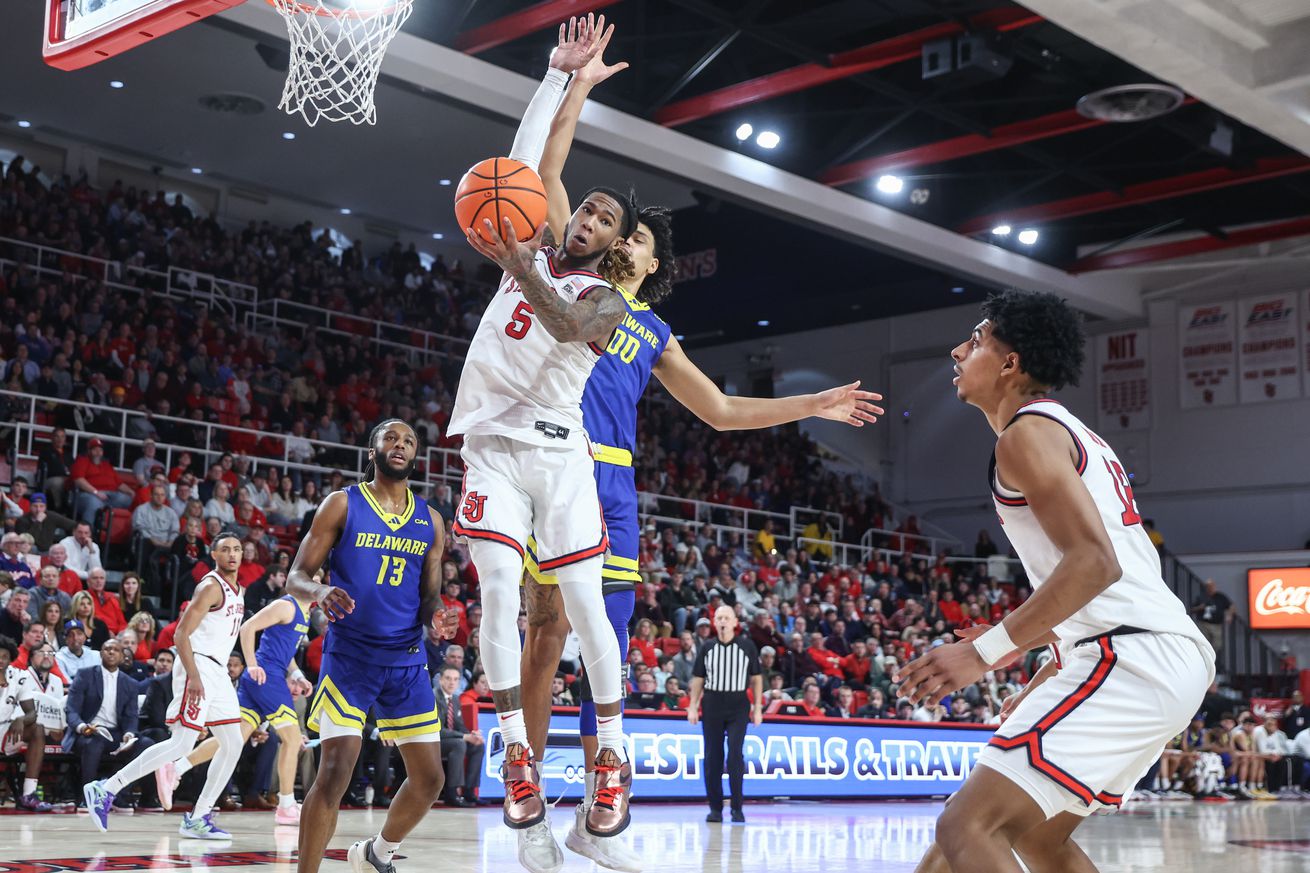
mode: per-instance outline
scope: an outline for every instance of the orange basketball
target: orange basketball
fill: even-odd
[[[487,240],[487,232],[483,221],[488,218],[499,233],[503,233],[503,218],[509,217],[519,241],[529,240],[547,216],[547,201],[543,184],[537,173],[525,164],[509,158],[490,158],[482,161],[470,168],[460,181],[455,194],[455,213],[461,229],[473,227],[480,236]]]

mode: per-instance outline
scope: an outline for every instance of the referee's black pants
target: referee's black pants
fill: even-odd
[[[702,723],[704,742],[704,774],[710,811],[721,812],[723,803],[722,780],[724,769],[725,735],[727,750],[727,765],[732,809],[738,811],[742,809],[743,797],[744,763],[743,744],[749,721],[749,704],[745,694],[731,696],[737,700],[720,702],[712,700],[712,695],[707,694],[704,700]]]

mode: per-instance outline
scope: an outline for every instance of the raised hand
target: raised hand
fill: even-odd
[[[577,71],[575,79],[580,83],[591,86],[601,83],[613,75],[628,68],[629,64],[623,61],[609,66],[604,62],[603,55],[609,43],[614,31],[614,25],[605,26],[605,18],[601,14],[597,26],[597,32],[602,35],[596,41],[595,50],[591,57],[585,65]]]
[[[816,407],[813,415],[821,418],[844,422],[856,427],[861,427],[866,423],[875,423],[878,416],[884,414],[884,409],[872,403],[883,399],[881,394],[859,390],[860,380],[846,385],[828,389],[815,395]]]
[[[594,13],[589,13],[586,18],[572,17],[567,24],[561,22],[559,30],[558,44],[552,51],[549,65],[566,73],[572,74],[587,64],[598,50],[597,25]],[[604,16],[600,20],[600,28],[604,27]]]
[[[459,612],[453,609],[449,610],[439,607],[434,610],[432,618],[432,627],[442,639],[452,639],[459,630]]]
[[[484,219],[485,234],[494,241],[490,242],[482,235],[478,233],[471,227],[466,229],[466,238],[472,247],[502,268],[505,272],[514,277],[522,276],[531,269],[536,252],[541,248],[544,235],[547,225],[544,221],[537,229],[532,239],[525,242],[518,242],[512,223],[508,217],[503,217],[503,230],[498,233],[490,219]]]

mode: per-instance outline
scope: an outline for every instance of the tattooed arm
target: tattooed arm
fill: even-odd
[[[485,220],[486,231],[496,239],[491,244],[471,228],[466,230],[466,238],[475,249],[502,267],[518,284],[537,319],[552,337],[559,342],[606,342],[622,320],[626,307],[619,295],[610,287],[598,286],[584,297],[572,303],[565,300],[550,286],[535,268],[533,262],[536,252],[541,248],[547,227],[546,222],[541,225],[532,239],[525,242],[516,242],[512,225],[506,217],[503,231],[499,234],[489,220]]]

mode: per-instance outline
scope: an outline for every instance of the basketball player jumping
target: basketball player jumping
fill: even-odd
[[[628,826],[631,777],[621,723],[622,679],[618,641],[605,613],[600,582],[607,542],[580,405],[587,378],[628,310],[622,298],[596,270],[604,259],[622,255],[612,246],[635,231],[638,213],[630,198],[610,188],[589,190],[558,241],[545,222],[528,243],[517,242],[507,220],[503,230],[486,223],[490,243],[467,228],[470,245],[502,267],[506,274],[482,318],[466,358],[448,433],[464,435],[465,487],[452,531],[467,540],[483,594],[482,656],[504,742],[505,823],[523,830],[545,821],[546,809],[523,717],[520,681],[521,647],[516,624],[527,539],[534,531],[540,568],[558,577],[564,607],[580,638],[596,704],[598,745],[595,786],[585,826],[595,836],[612,836]],[[590,19],[563,27],[545,79],[527,109],[510,155],[536,170],[567,76],[583,67],[603,46],[604,21],[593,27]]]
[[[301,813],[294,796],[295,771],[301,748],[301,734],[292,697],[293,685],[297,694],[311,694],[312,686],[292,660],[296,650],[309,628],[309,602],[285,595],[270,603],[242,625],[238,638],[247,664],[237,683],[237,695],[242,721],[240,727],[243,744],[265,721],[277,732],[280,743],[277,766],[280,789],[274,820],[277,825],[298,825]],[[166,764],[156,771],[159,797],[164,808],[171,809],[173,793],[179,780],[187,771],[211,759],[218,749],[217,739],[211,738],[202,743],[180,762]],[[263,631],[256,651],[255,634]]]
[[[582,402],[583,421],[595,456],[594,473],[611,546],[602,571],[605,608],[626,662],[629,626],[635,603],[639,542],[638,505],[633,465],[638,403],[653,372],[674,397],[704,421],[719,430],[769,427],[813,416],[846,422],[858,428],[884,411],[873,404],[881,395],[858,390],[859,382],[815,394],[775,399],[728,397],[687,357],[668,325],[650,308],[671,293],[674,270],[671,217],[666,208],[642,207],[636,230],[620,243],[632,264],[631,274],[618,288],[627,311],[588,380]],[[559,604],[557,580],[536,567],[534,543],[529,544],[527,566],[530,575],[525,593],[529,619],[522,662],[524,707],[530,746],[544,751],[549,731],[551,685],[570,626]],[[548,194],[548,224],[561,234],[568,219],[566,194],[561,175],[583,106],[592,88],[628,66],[604,64],[603,49],[575,74],[553,122],[539,169]],[[584,827],[594,780],[591,763],[596,753],[596,711],[584,676],[579,718],[588,789],[566,840],[568,847],[604,866],[627,871],[640,871],[640,862],[619,838],[594,836]],[[537,839],[550,839],[549,823],[541,823],[544,835],[531,835]]]
[[[87,810],[94,825],[101,831],[107,831],[110,807],[116,794],[140,778],[189,753],[207,728],[215,737],[218,747],[199,797],[192,811],[184,816],[178,833],[190,839],[230,840],[230,834],[217,826],[212,809],[236,768],[243,745],[239,704],[226,667],[240,628],[244,611],[243,593],[236,581],[243,554],[241,538],[229,530],[217,534],[210,549],[216,568],[203,577],[181,617],[174,637],[178,657],[173,670],[173,699],[167,711],[167,721],[171,726],[171,738],[148,749],[108,780],[87,782],[84,792]]]
[[[440,570],[444,546],[444,522],[408,487],[420,444],[414,428],[394,418],[377,425],[370,434],[368,458],[376,470],[370,481],[331,493],[320,506],[294,560],[287,582],[287,593],[301,603],[317,602],[330,621],[317,688],[307,722],[322,738],[322,755],[317,776],[303,803],[299,842],[298,873],[316,873],[335,829],[340,801],[351,779],[360,748],[366,715],[372,708],[382,739],[397,743],[408,776],[396,794],[378,835],[352,844],[347,855],[354,873],[394,873],[393,857],[402,840],[421,822],[445,784],[440,754],[440,720],[426,663],[421,616],[431,611],[433,626],[447,639],[457,631],[458,615],[441,607]],[[315,583],[314,576],[328,562],[328,584]]]
[[[1084,339],[1079,315],[1057,296],[1011,291],[990,298],[983,306],[984,319],[953,352],[958,398],[980,409],[998,436],[989,477],[996,509],[1033,586],[1033,596],[996,626],[972,640],[940,647],[908,664],[899,675],[902,695],[934,704],[1022,651],[1052,643],[1057,665],[1027,687],[938,822],[935,841],[918,868],[921,873],[1020,872],[1014,852],[1033,873],[1086,873],[1096,868],[1070,837],[1086,816],[1101,807],[1118,807],[1171,738],[1187,727],[1213,677],[1214,653],[1162,579],[1159,556],[1142,526],[1129,478],[1111,447],[1048,394],[1079,379]]]

